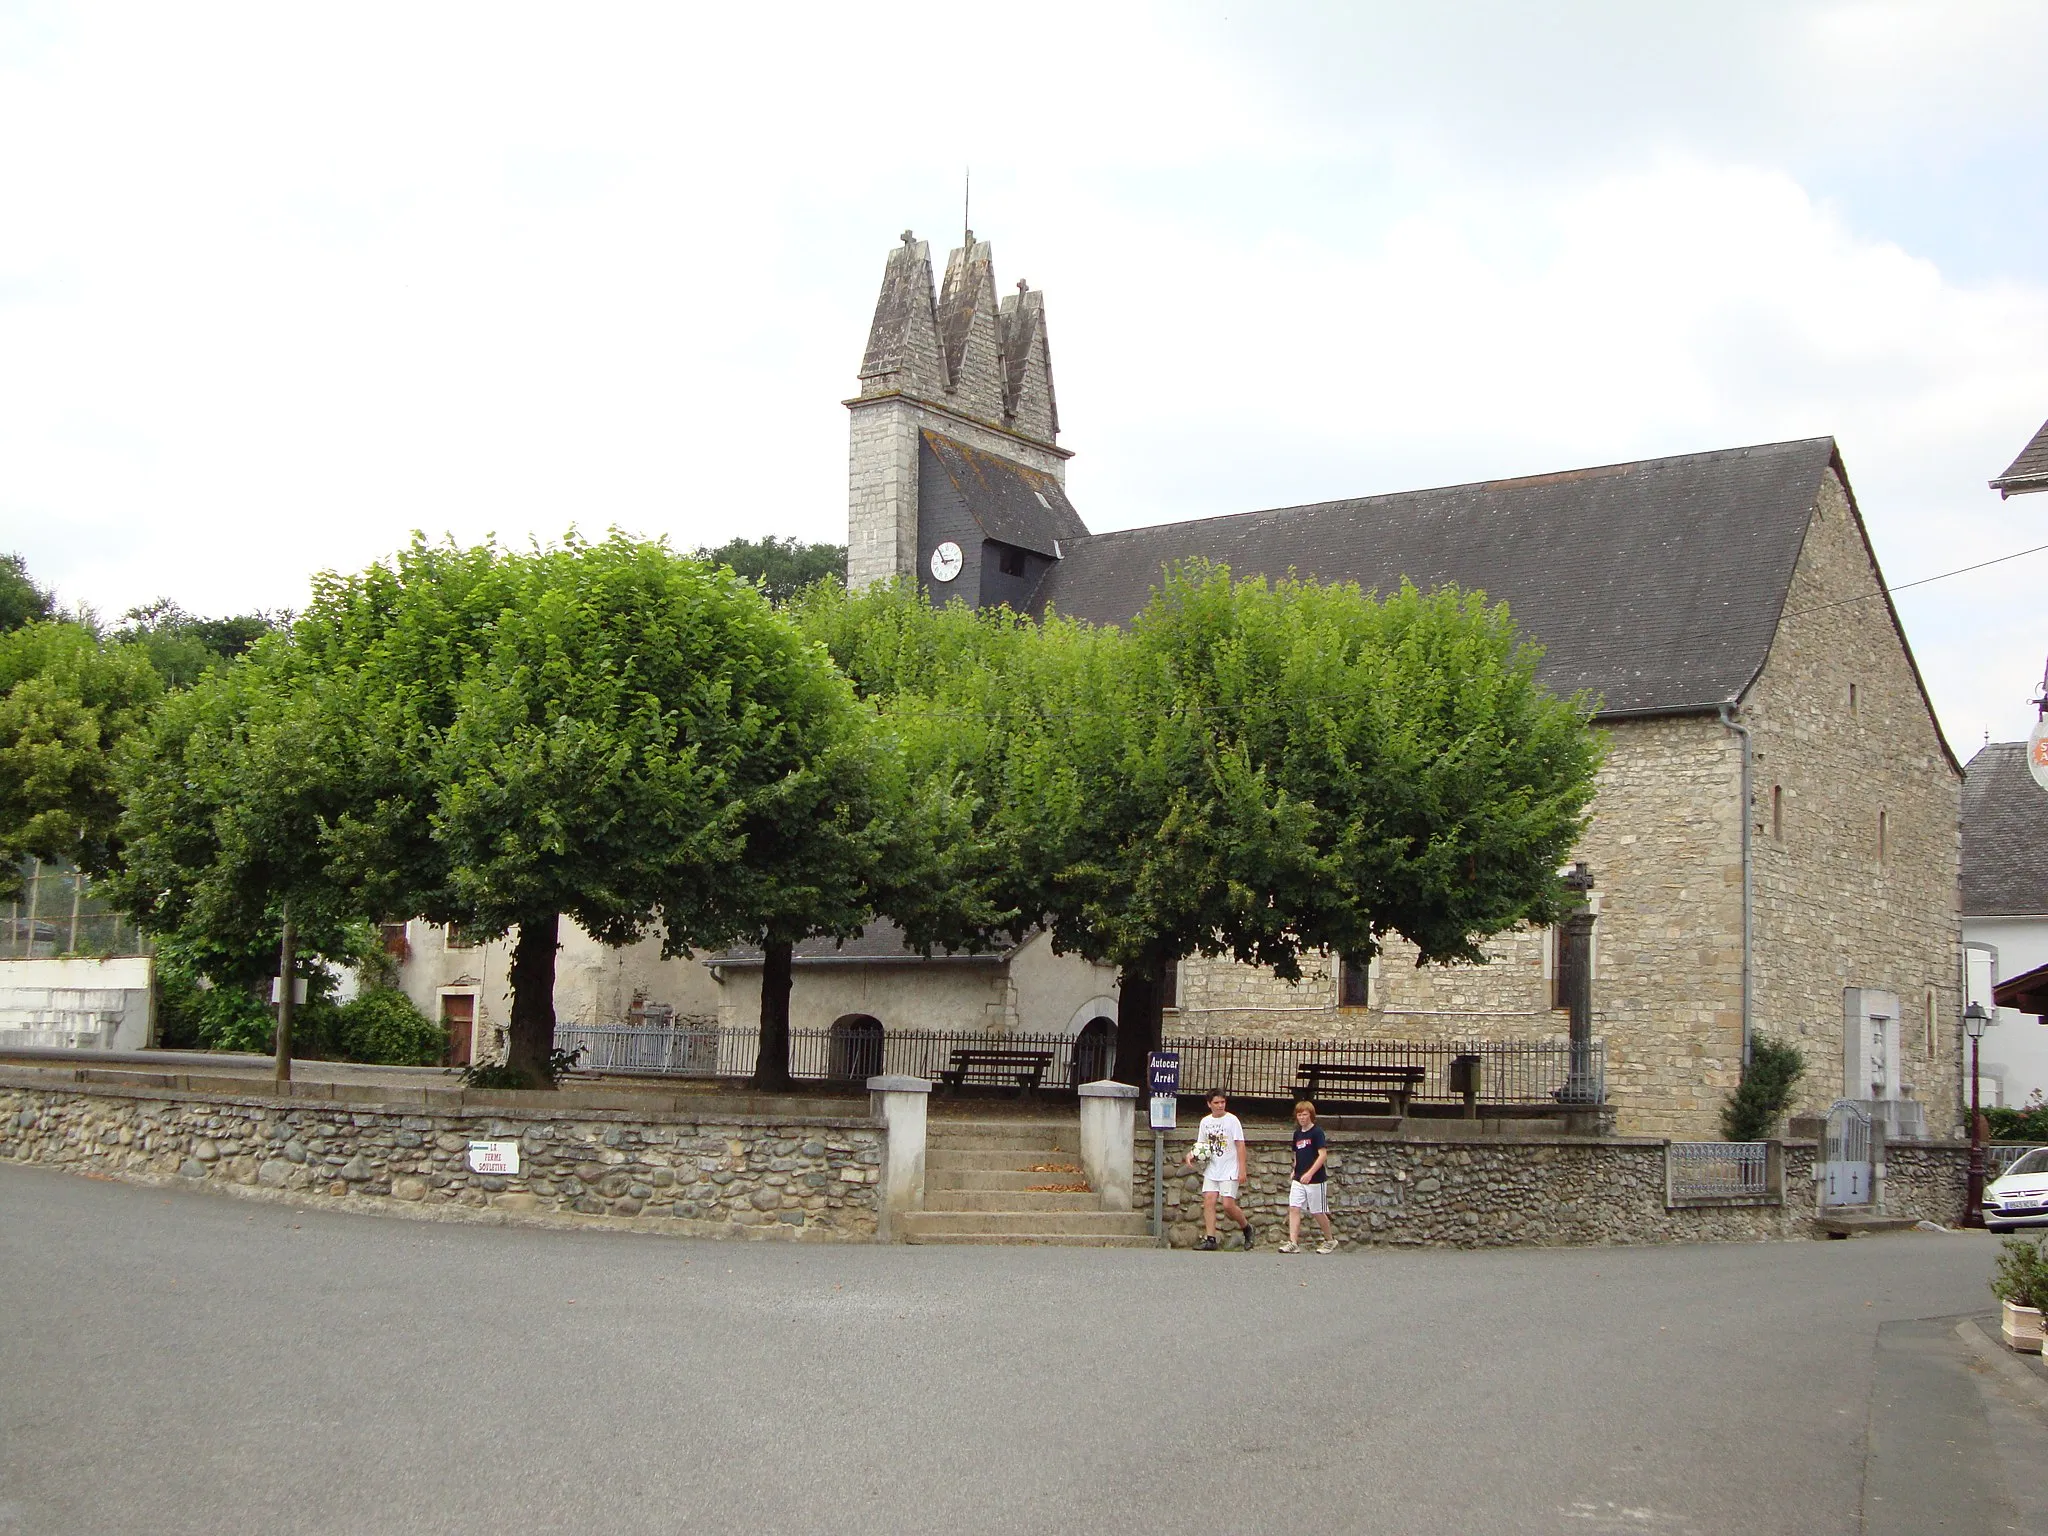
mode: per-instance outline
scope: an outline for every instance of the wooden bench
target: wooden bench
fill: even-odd
[[[1387,1099],[1395,1115],[1406,1116],[1409,1100],[1425,1078],[1426,1069],[1418,1066],[1362,1066],[1342,1063],[1302,1062],[1299,1066],[1297,1093],[1304,1098],[1321,1101],[1326,1087],[1365,1089],[1371,1099]],[[1334,1102],[1348,1102],[1339,1097]]]
[[[1036,1094],[1053,1060],[1053,1053],[1045,1052],[963,1048],[952,1050],[949,1067],[939,1075],[942,1085],[950,1090],[970,1085],[981,1086],[1014,1087],[1021,1097]]]

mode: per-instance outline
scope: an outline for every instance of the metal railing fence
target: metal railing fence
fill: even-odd
[[[148,954],[151,945],[134,920],[110,908],[99,896],[90,877],[69,866],[28,859],[19,866],[19,894],[0,904],[0,959],[48,958],[68,955],[105,956]]]
[[[1462,1103],[1463,1094],[1453,1084],[1453,1067],[1463,1058],[1477,1061],[1477,1100],[1492,1105],[1598,1104],[1604,1102],[1604,1041],[1580,1047],[1576,1073],[1573,1046],[1567,1041],[1524,1042],[1241,1039],[1197,1037],[1165,1039],[1162,1047],[1180,1052],[1180,1077],[1184,1090],[1201,1094],[1217,1089],[1231,1095],[1271,1099],[1293,1097],[1302,1064],[1310,1061],[1361,1067],[1421,1067],[1425,1075],[1411,1096],[1418,1102]]]
[[[1667,1195],[1672,1201],[1764,1198],[1781,1192],[1771,1188],[1769,1143],[1757,1142],[1667,1142]]]
[[[1477,1063],[1477,1101],[1492,1105],[1594,1104],[1604,1101],[1604,1047],[1600,1041],[1579,1048],[1576,1074],[1569,1042],[1432,1041],[1414,1042],[1168,1037],[1161,1046],[1180,1052],[1183,1091],[1194,1096],[1218,1089],[1237,1097],[1283,1100],[1293,1097],[1303,1062],[1420,1067],[1424,1075],[1412,1098],[1421,1102],[1461,1103],[1453,1069],[1462,1061]],[[860,1027],[790,1031],[790,1074],[799,1081],[859,1083],[873,1075],[898,1074],[935,1079],[948,1068],[956,1049],[1042,1051],[1052,1057],[1042,1087],[1059,1092],[1112,1074],[1114,1046],[1106,1035],[995,1034],[960,1030],[889,1030]],[[580,1051],[579,1071],[737,1079],[752,1075],[758,1051],[757,1029],[726,1029],[685,1020],[669,1025],[557,1024],[555,1048]]]

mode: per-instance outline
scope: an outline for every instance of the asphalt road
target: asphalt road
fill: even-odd
[[[1709,1536],[1863,1532],[1869,1447],[1896,1443],[1927,1465],[1883,1464],[1902,1486],[1948,1478],[1960,1494],[2048,1451],[2038,1415],[1972,1420],[1973,1384],[1928,1318],[1983,1310],[1993,1243],[1980,1236],[1913,1234],[1841,1243],[1306,1255],[998,1248],[828,1248],[437,1224],[343,1215],[0,1165],[0,1531],[12,1536],[108,1532],[1243,1531]],[[1991,1486],[1945,1530],[2035,1529]]]

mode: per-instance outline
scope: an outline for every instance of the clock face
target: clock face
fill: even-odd
[[[961,549],[955,542],[946,541],[940,543],[933,551],[930,562],[931,575],[938,582],[950,582],[958,576],[962,568],[963,559]]]

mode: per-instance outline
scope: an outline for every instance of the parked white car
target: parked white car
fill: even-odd
[[[1983,1216],[1987,1229],[1994,1233],[2009,1232],[2021,1227],[2048,1226],[2048,1147],[2028,1150],[2011,1165],[2005,1174],[1991,1183],[1984,1192]]]

